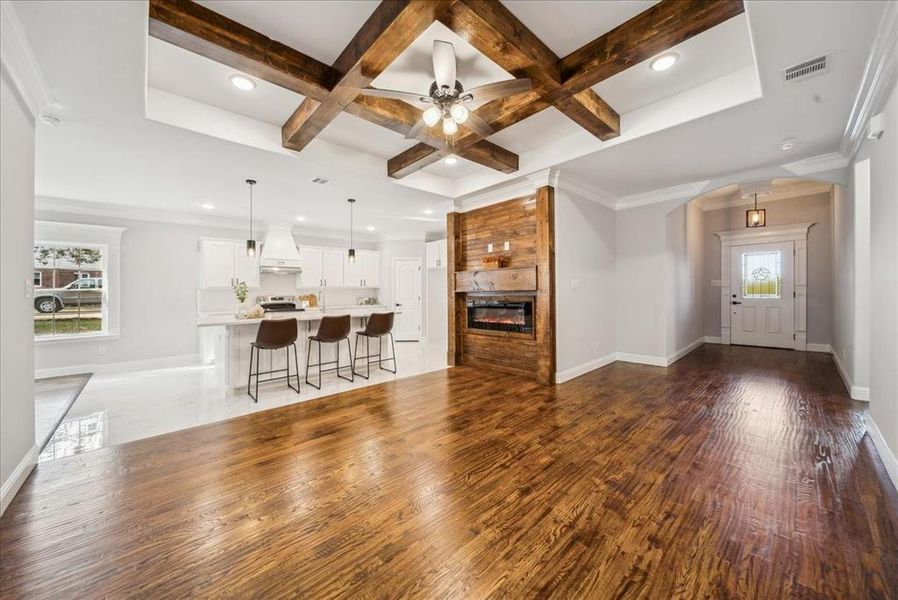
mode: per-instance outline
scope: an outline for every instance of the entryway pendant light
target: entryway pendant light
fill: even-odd
[[[355,250],[353,246],[353,206],[356,200],[351,198],[348,200],[350,207],[350,246],[348,250],[348,261],[355,264],[356,254]]]
[[[244,181],[249,185],[250,195],[250,210],[249,233],[249,237],[246,242],[246,253],[248,257],[254,257],[256,253],[256,242],[253,236],[253,187],[257,182],[251,178]]]
[[[759,227],[766,227],[766,209],[757,209],[757,198],[758,194],[754,192],[754,208],[746,211],[746,227],[754,228]]]

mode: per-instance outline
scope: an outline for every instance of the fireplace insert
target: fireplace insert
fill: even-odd
[[[468,298],[467,303],[467,329],[473,331],[524,334],[532,337],[534,331],[533,308],[533,298],[508,298],[488,297],[486,298]]]

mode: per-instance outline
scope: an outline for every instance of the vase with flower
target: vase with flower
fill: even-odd
[[[242,281],[238,281],[236,285],[233,288],[238,304],[236,315],[237,318],[245,318],[247,313],[246,301],[248,296],[248,287],[246,283]]]

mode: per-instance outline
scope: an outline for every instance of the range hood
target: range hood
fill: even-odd
[[[263,272],[274,273],[301,273],[299,253],[289,227],[283,226],[271,226],[267,232],[262,246],[260,264]]]

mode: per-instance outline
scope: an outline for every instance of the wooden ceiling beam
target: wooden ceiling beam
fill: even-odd
[[[388,175],[393,178],[401,178],[437,162],[446,157],[454,154],[471,161],[507,174],[516,172],[519,167],[519,156],[487,140],[482,139],[462,149],[454,146],[447,146],[436,148],[428,144],[420,143],[389,159],[388,164]]]
[[[267,37],[241,24],[189,0],[149,0],[149,35],[236,69],[244,73],[275,84],[312,99],[323,100],[328,96],[338,77],[338,73],[328,65]]]
[[[341,75],[328,95],[319,101],[313,98],[305,99],[282,128],[282,140],[285,147],[300,151],[325,128],[328,124],[359,96],[362,89],[367,86],[391,64],[396,57],[404,50],[448,8],[453,0],[391,0],[380,3],[336,60],[331,68]]]
[[[573,94],[591,87],[629,68],[669,49],[691,38],[744,12],[743,0],[664,0],[561,59],[558,65],[564,89]]]
[[[499,131],[554,104],[563,113],[602,140],[607,140],[620,134],[620,116],[591,89],[577,95],[563,92],[558,68],[559,58],[501,3],[478,0],[459,0],[439,18],[441,22],[470,43],[479,51],[515,77],[529,77],[534,85],[531,92],[497,100],[478,109],[477,114],[489,123],[494,131]],[[416,146],[388,160],[388,174],[392,177],[401,177],[432,164],[452,151]],[[455,153],[461,155],[482,138],[469,130],[453,143]]]
[[[312,114],[330,97],[332,91],[342,79],[340,71],[189,0],[149,0],[149,32],[152,36],[302,95],[309,101],[302,110]],[[358,96],[341,110],[403,135],[420,119],[421,111],[402,101],[376,97]],[[492,168],[507,172],[517,169],[518,156],[489,142],[478,142],[462,150],[450,152]],[[432,148],[445,149],[448,141],[439,129],[424,129],[416,138]],[[360,48],[374,45],[358,35],[352,40],[359,43],[353,48],[352,42],[337,61],[339,65],[354,64]],[[382,68],[360,60],[363,78],[367,68]],[[392,10],[406,6],[407,2],[394,3]],[[374,29],[364,29],[369,36]]]

